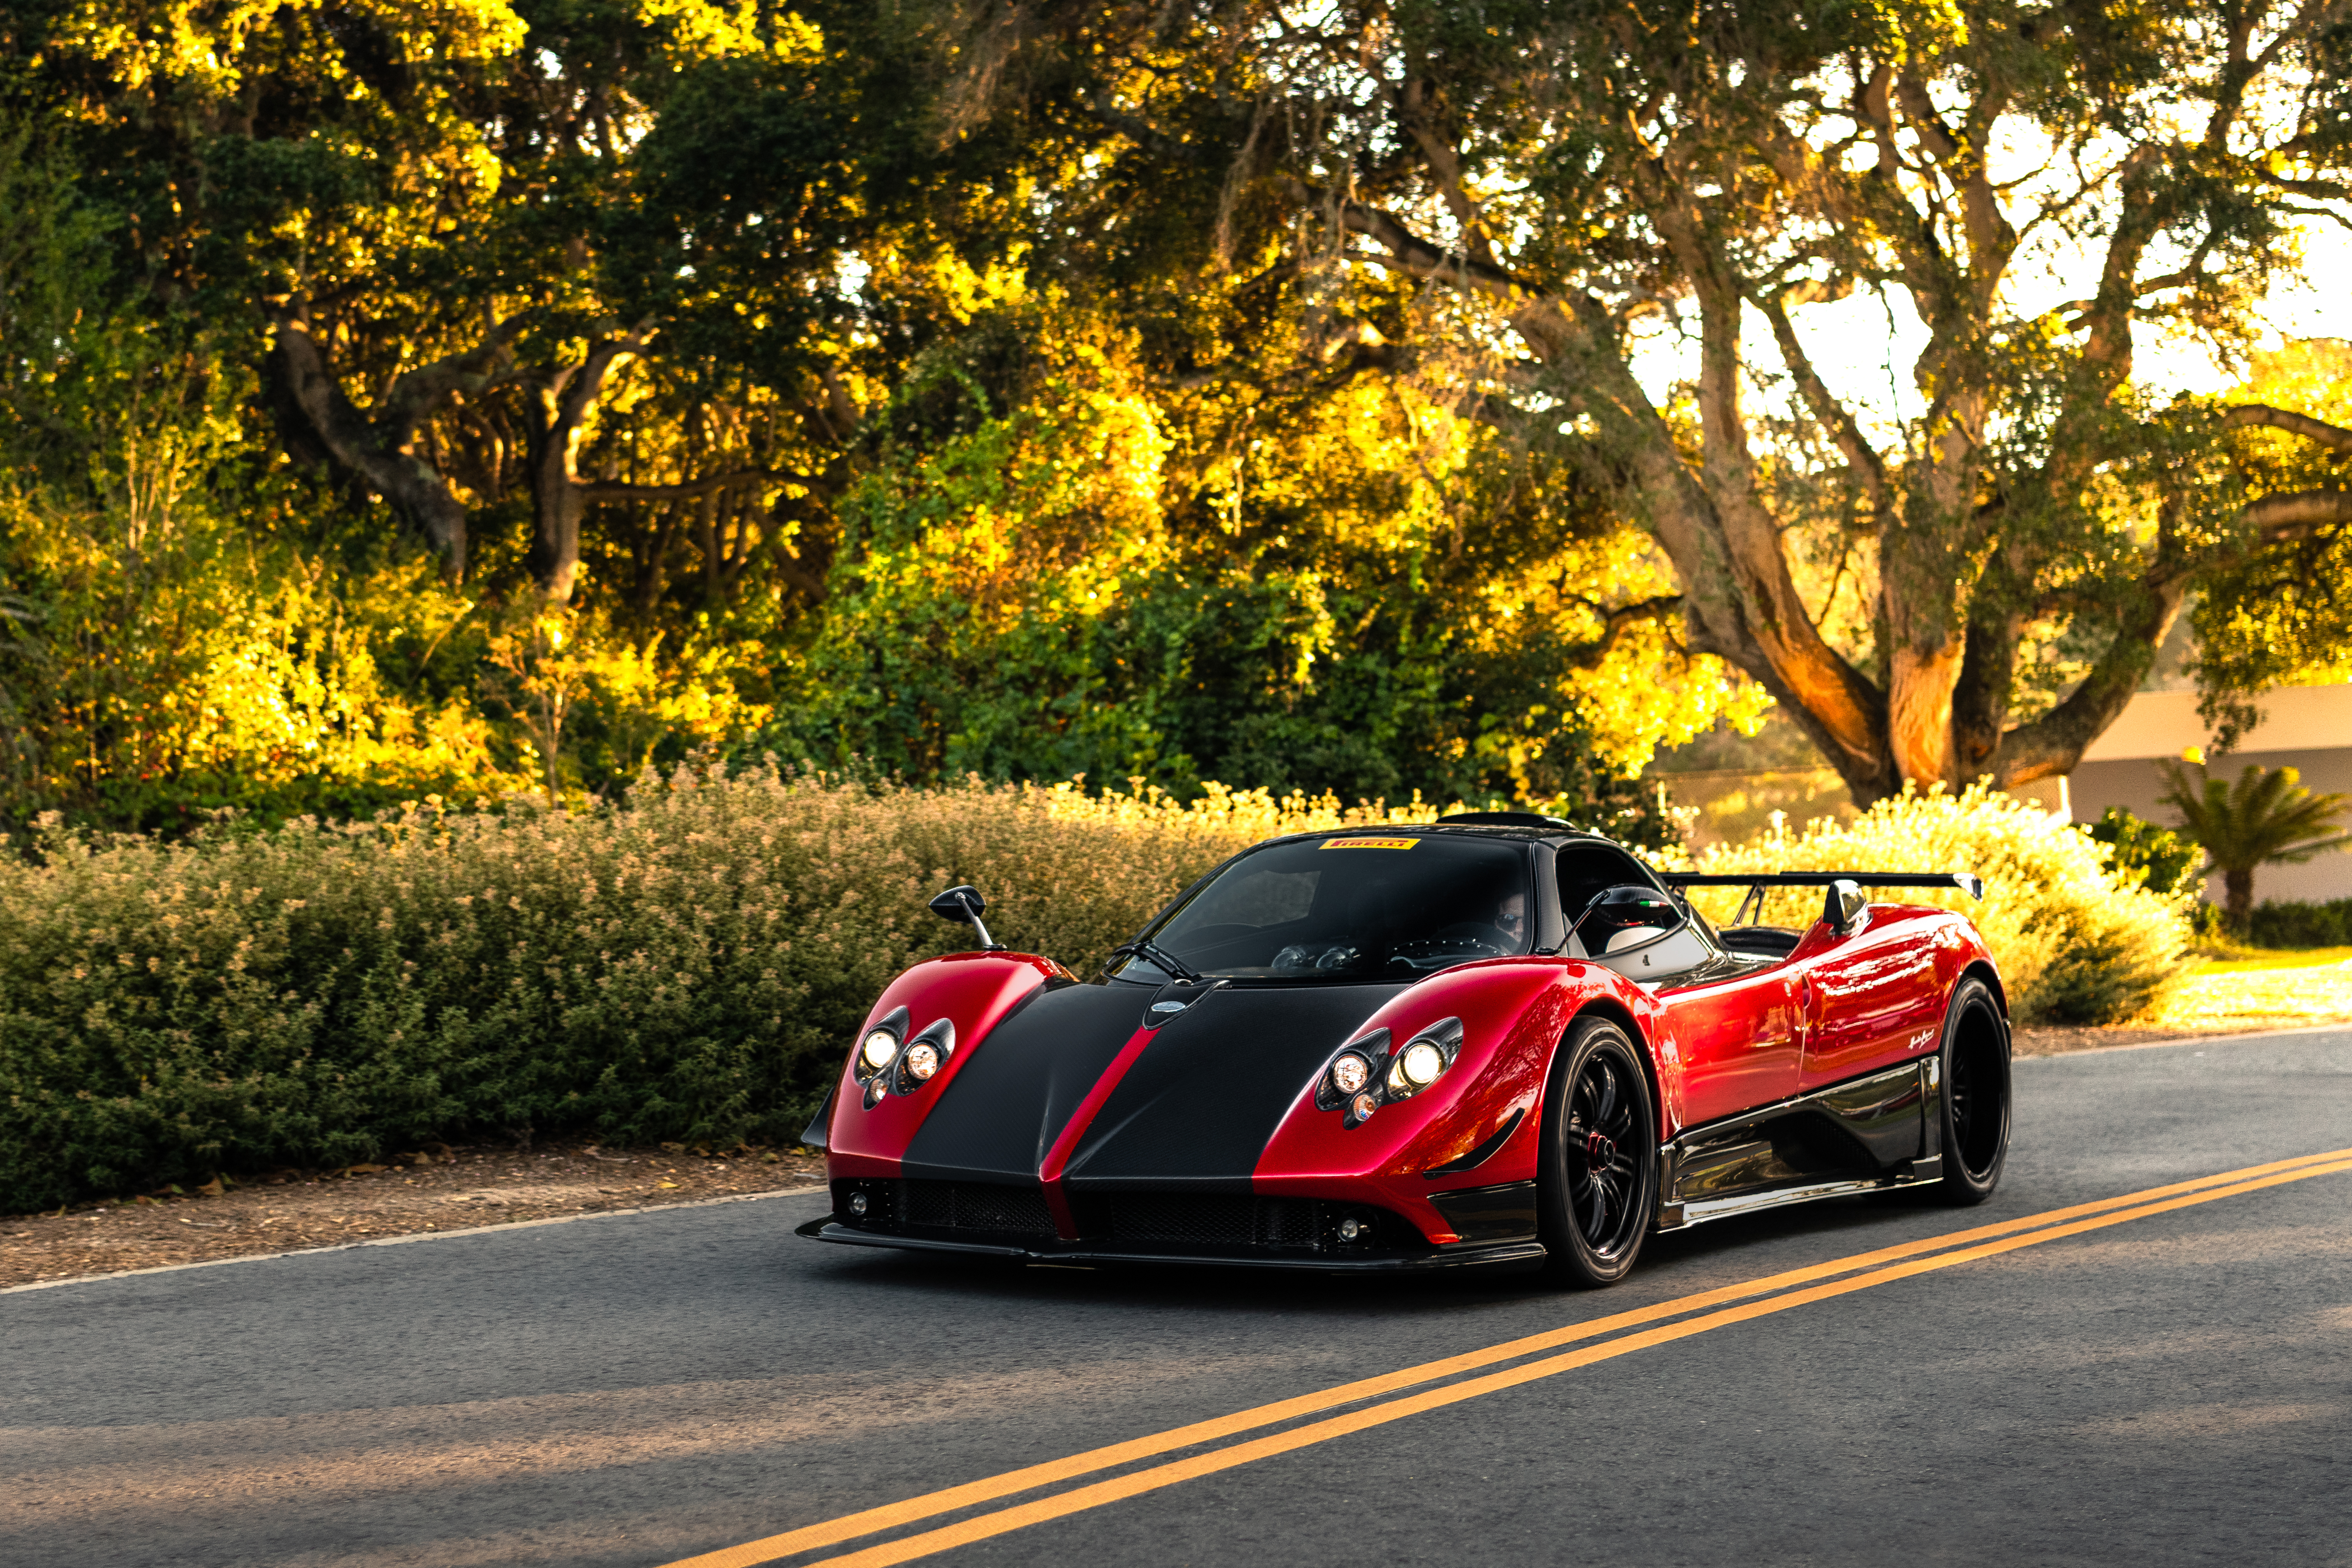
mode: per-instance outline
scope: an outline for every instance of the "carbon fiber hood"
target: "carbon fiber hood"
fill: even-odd
[[[1125,1186],[1246,1192],[1261,1154],[1300,1090],[1322,1062],[1403,984],[1222,988],[1202,997],[1151,1035],[1101,1104],[1068,1161],[1068,1182],[1074,1191],[1110,1191]],[[1153,987],[1114,984],[1065,987],[1040,994],[996,1026],[976,1047],[911,1140],[901,1166],[908,1176],[1008,1182],[1034,1181],[1047,1152],[1141,1026]]]

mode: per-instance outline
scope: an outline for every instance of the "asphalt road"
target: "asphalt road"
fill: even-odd
[[[822,1200],[801,1195],[0,1294],[0,1561],[9,1564],[658,1564],[1094,1447],[1756,1277],[2233,1169],[2352,1146],[2352,1031],[2020,1061],[2015,1143],[2001,1193],[1970,1212],[1850,1200],[1654,1239],[1641,1268],[1614,1291],[1558,1294],[1519,1281],[1379,1283],[1226,1274],[1125,1274],[937,1262],[812,1243],[789,1234]],[[2352,1563],[2352,1170],[2218,1198],[1735,1321],[920,1558],[934,1563]],[[787,1560],[803,1563],[987,1512],[997,1503]]]

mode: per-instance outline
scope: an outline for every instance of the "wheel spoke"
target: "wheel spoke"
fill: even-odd
[[[1580,1066],[1562,1110],[1559,1150],[1565,1215],[1583,1246],[1591,1248],[1595,1263],[1624,1256],[1648,1216],[1636,1211],[1642,1202],[1650,1143],[1656,1130],[1643,1126],[1639,1086],[1627,1076],[1637,1069],[1620,1048],[1595,1049]]]

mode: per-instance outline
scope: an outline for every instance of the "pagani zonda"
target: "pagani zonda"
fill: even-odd
[[[973,924],[984,947],[913,966],[877,1001],[807,1141],[827,1150],[834,1214],[802,1229],[825,1242],[989,1253],[1054,1261],[1177,1260],[1371,1271],[1515,1263],[1597,1285],[1623,1276],[1650,1232],[1806,1199],[1917,1186],[1965,1205],[1994,1190],[2009,1141],[2009,1030],[2001,982],[1974,927],[1946,910],[1865,902],[1861,886],[1980,885],[1957,875],[1657,876],[1617,845],[1539,816],[1463,814],[1423,827],[1342,830],[1276,838],[1237,855],[1184,891],[1090,984],[1049,960],[991,943],[977,890],[952,888],[932,908]],[[1823,885],[1825,910],[1807,929],[1708,923],[1679,890],[1699,881]]]

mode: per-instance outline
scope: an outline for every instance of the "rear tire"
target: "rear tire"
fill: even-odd
[[[2004,1164],[2011,1130],[2010,1031],[1992,991],[1981,979],[1969,978],[1957,988],[1947,1015],[1940,1056],[1942,1177],[1932,1192],[1938,1202],[1957,1206],[1979,1205],[1994,1194]]]
[[[1538,1234],[1549,1255],[1544,1271],[1559,1282],[1587,1288],[1612,1285],[1630,1272],[1654,1218],[1659,1163],[1656,1114],[1641,1054],[1622,1027],[1605,1017],[1587,1017],[1574,1025],[1556,1055],[1545,1098],[1538,1175]]]

